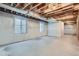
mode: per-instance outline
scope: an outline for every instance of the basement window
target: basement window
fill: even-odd
[[[45,30],[45,22],[41,21],[40,22],[40,32],[44,32]]]
[[[22,17],[15,17],[15,33],[19,34],[23,34],[26,33],[26,19]]]

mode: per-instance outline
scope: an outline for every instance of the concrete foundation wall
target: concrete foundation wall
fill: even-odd
[[[64,23],[60,21],[56,21],[58,22],[48,23],[49,24],[48,27],[48,36],[50,36],[61,37],[65,34],[63,34],[64,32]]]
[[[64,26],[64,34],[72,34],[70,35],[76,34],[76,29],[77,31],[76,26],[76,24],[68,24]]]
[[[0,45],[7,44],[15,42],[27,40],[33,38],[42,36],[47,35],[47,23],[46,22],[45,28],[46,30],[44,32],[40,32],[40,22],[38,21],[36,21],[32,19],[27,19],[27,33],[23,34],[16,34],[14,28],[14,19],[13,15],[6,13],[0,12]]]

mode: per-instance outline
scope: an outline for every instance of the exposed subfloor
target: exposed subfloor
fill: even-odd
[[[79,44],[77,43],[79,43],[76,37],[77,36],[71,35],[65,35],[64,37],[60,38],[53,37],[49,37],[45,36],[45,37],[36,38],[36,40],[30,40],[23,42],[10,45],[6,47],[5,52],[6,50],[9,54],[7,55],[16,56],[16,55],[19,56],[79,56]]]

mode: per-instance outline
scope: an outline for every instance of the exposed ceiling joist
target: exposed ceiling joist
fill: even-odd
[[[63,13],[70,11],[70,12],[73,11],[73,5],[67,8],[61,9],[62,10],[52,11],[52,12],[47,14],[46,12],[46,14],[44,13],[41,14],[45,16],[48,17],[46,16],[50,17],[56,15]]]
[[[24,10],[13,7],[9,6],[5,4],[0,3],[0,7],[11,10],[12,11],[16,11],[14,12],[20,13],[26,15],[30,17],[30,16],[41,20],[44,21],[49,22],[46,20],[47,19],[34,12],[30,11],[30,12],[29,14],[27,9],[26,11]],[[36,14],[40,16],[39,17],[33,16]],[[32,14],[33,12],[34,14]]]
[[[20,3],[17,3],[15,7],[21,6],[20,5]]]
[[[30,8],[30,11],[42,4],[43,3],[40,3],[34,6],[35,7]]]
[[[32,4],[30,3],[26,4],[22,9],[24,9],[28,7],[28,6]]]
[[[62,17],[68,15],[73,15],[71,14],[75,15],[73,11],[70,12],[70,10],[68,13],[64,13],[52,15],[50,16],[57,17]]]
[[[64,20],[67,19],[65,20],[70,19],[71,20],[72,19],[76,17],[77,16],[69,15],[64,17],[58,18],[56,19],[60,20]]]
[[[76,17],[72,17],[74,18],[62,19],[56,19],[59,21],[75,21],[76,19]]]
[[[67,13],[65,12],[69,13],[67,12],[73,12],[73,8],[70,8],[62,11],[56,12],[50,14],[46,14],[46,16],[51,16],[49,17],[56,15],[62,15],[62,13]]]
[[[47,15],[52,13],[61,12],[63,11],[61,10],[65,10],[68,9],[73,8],[73,5],[70,6],[66,8],[61,9],[56,11],[51,11],[53,12],[46,13]]]
[[[0,3],[0,7],[7,9],[18,12],[18,13],[27,14],[28,12],[21,9],[15,8],[4,4]]]
[[[43,11],[40,11],[48,6],[49,5],[46,5],[36,10],[35,12],[42,14],[43,14]]]
[[[56,14],[52,14],[49,16],[54,16],[59,17],[69,15],[73,14],[75,17],[78,13],[78,10],[75,10],[72,9],[64,11],[62,13]]]
[[[43,4],[43,3],[34,3],[32,4],[32,3],[16,3],[16,4],[13,3],[13,4],[8,5],[6,8],[5,6],[0,4],[0,6],[5,7],[6,10],[9,9],[13,11],[17,11],[18,13],[22,13],[27,15],[32,15],[32,16],[35,16],[31,14],[31,12],[33,12],[43,16],[51,18],[50,17],[56,18],[56,19],[59,18],[58,20],[70,20],[71,19],[74,20],[76,17],[77,12],[74,12],[74,11],[78,11],[79,8],[78,7],[79,7],[79,4],[75,4],[76,3],[68,4],[63,6],[63,7],[62,6],[59,6],[60,8],[57,9],[57,8],[54,10],[53,7],[52,8],[50,7],[50,8],[48,8],[48,4],[45,3]],[[74,17],[68,18],[68,17],[67,18],[65,14],[67,14],[69,16],[69,15],[74,15]],[[29,14],[27,14],[28,12],[27,11],[30,11],[30,13]],[[12,7],[15,7],[15,8],[12,8]],[[10,6],[9,8],[8,6]],[[47,11],[46,11],[47,8]],[[15,6],[15,5],[17,5]],[[27,10],[27,9],[29,9]],[[14,5],[13,4],[14,4]],[[13,5],[13,6],[12,5]],[[62,7],[62,8],[61,8]],[[51,10],[51,11],[50,10]],[[36,17],[36,16],[35,17]]]
[[[45,8],[49,5],[46,4],[46,5],[38,9],[39,12],[40,10]]]
[[[72,3],[70,4],[69,4],[63,7],[59,8],[58,9],[49,11],[44,14],[48,13],[47,14],[52,12],[60,10],[68,7],[73,5],[73,3]]]

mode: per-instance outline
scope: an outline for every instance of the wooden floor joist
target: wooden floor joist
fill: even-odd
[[[15,7],[18,8],[16,7],[20,6],[20,3],[17,3]]]
[[[34,6],[35,7],[30,8],[30,11],[42,4],[43,3],[40,3]]]
[[[62,9],[70,6],[74,4],[72,3],[68,5],[57,9],[56,10],[52,10],[45,13],[45,14],[49,13],[60,10]]]
[[[46,3],[42,4],[44,3],[16,3],[15,9],[16,7],[19,11],[19,9],[22,10],[21,12],[24,10],[25,11],[29,10],[29,12],[34,12],[44,17],[51,18],[49,17],[55,18],[53,17],[58,18],[56,17],[62,15],[63,15],[63,16],[60,17],[64,18],[62,17],[67,15],[64,15],[64,14],[70,15],[74,13],[76,12],[74,12],[72,11],[79,9],[77,8],[79,5],[79,4],[71,3],[65,5],[61,7],[60,5],[59,8],[54,9],[56,10],[52,9],[53,7],[49,7],[49,4],[51,4],[53,6],[53,3]],[[75,17],[76,14],[73,16]],[[76,7],[77,9],[75,9]],[[57,3],[56,2],[56,4],[57,4]],[[62,4],[62,3],[61,2],[61,4]],[[64,4],[64,3],[63,2],[63,4]],[[55,5],[54,4],[54,6],[55,6]],[[75,7],[74,8],[74,6],[75,6]],[[14,10],[14,9],[13,8],[13,10]],[[49,9],[50,9],[50,10],[49,11]],[[46,12],[46,10],[47,10],[47,11]],[[24,14],[25,14],[25,13],[24,12]]]
[[[48,15],[52,13],[61,12],[64,11],[62,10],[66,11],[66,9],[70,9],[73,8],[73,5],[68,6],[70,7],[63,8],[59,10],[55,10],[51,12],[45,14]]]
[[[28,6],[32,4],[30,3],[26,4],[22,9],[24,9],[28,7]]]

